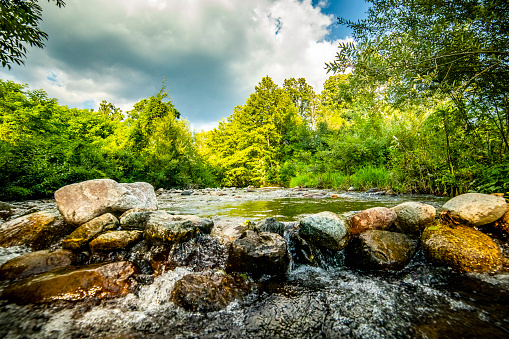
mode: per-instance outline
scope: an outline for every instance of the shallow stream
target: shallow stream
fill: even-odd
[[[393,273],[381,272],[365,273],[343,267],[337,263],[319,268],[307,266],[294,267],[284,278],[264,278],[250,295],[220,311],[207,313],[187,312],[168,301],[174,282],[192,271],[188,268],[179,268],[156,277],[152,284],[141,286],[137,292],[117,299],[73,303],[59,302],[49,305],[19,306],[0,301],[0,338],[251,338],[509,338],[509,274],[459,274],[448,269],[430,266],[419,252],[403,271]],[[274,216],[281,221],[294,221],[305,215],[327,210],[342,214],[377,206],[391,207],[406,201],[419,201],[439,207],[448,199],[426,196],[379,196],[343,193],[333,198],[331,192],[325,191],[303,193],[284,190],[250,193],[236,189],[222,196],[166,194],[159,197],[160,207],[181,214],[195,214],[206,217],[238,216],[256,220]],[[16,249],[10,248],[0,254],[12,256],[17,254]]]

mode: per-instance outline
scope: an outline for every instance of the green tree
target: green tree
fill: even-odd
[[[23,59],[26,57],[27,50],[26,44],[40,48],[44,47],[43,41],[48,39],[48,35],[39,29],[39,24],[42,19],[42,9],[37,0],[0,0],[0,59],[2,66],[10,69],[12,63],[20,65],[24,63]],[[58,7],[62,7],[66,4],[61,0],[53,0]]]

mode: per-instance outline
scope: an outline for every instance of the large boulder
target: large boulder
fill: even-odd
[[[244,296],[250,291],[251,285],[243,277],[235,275],[228,275],[223,272],[206,272],[202,273],[194,273],[186,275],[176,282],[170,296],[170,300],[179,306],[189,311],[199,311],[204,312],[217,311],[228,306],[231,302]]]
[[[317,214],[305,217],[300,222],[300,234],[304,239],[313,244],[333,250],[340,250],[346,247],[351,237],[351,233],[347,222],[336,214],[331,212],[322,212]]]
[[[397,216],[396,212],[385,207],[375,207],[360,212],[354,215],[351,219],[351,234],[356,235],[369,230],[385,230],[392,226],[396,220]]]
[[[417,246],[417,241],[404,234],[379,230],[369,230],[361,234],[353,239],[347,248],[345,262],[348,266],[364,270],[398,270],[404,268],[409,262],[415,253]]]
[[[80,225],[89,221],[96,217],[106,213],[121,213],[133,208],[140,207],[151,209],[158,209],[155,203],[155,193],[152,186],[152,193],[147,192],[151,189],[145,183],[125,184],[120,184],[110,179],[95,179],[65,186],[55,192],[55,198],[58,209],[65,220],[71,224]]]
[[[7,286],[1,293],[0,298],[19,304],[44,303],[48,303],[57,300],[75,301],[96,298],[100,299],[104,298],[124,295],[130,292],[131,283],[129,278],[137,271],[136,267],[131,263],[126,261],[103,264],[95,264],[80,268],[70,267],[52,271],[28,278],[19,281]]]
[[[257,276],[265,274],[277,275],[286,273],[289,265],[289,257],[287,251],[287,247],[284,238],[277,234],[266,232],[258,232],[247,230],[237,239],[232,242],[227,263],[227,272],[249,272]]]
[[[12,259],[0,266],[0,279],[5,280],[22,279],[30,276],[47,272],[60,268],[70,266],[76,258],[76,255],[71,251],[60,249],[54,251],[44,250],[27,253]]]
[[[143,239],[143,232],[138,230],[131,231],[109,231],[100,235],[91,241],[89,244],[90,249],[94,252],[99,251],[109,251],[120,250],[128,248],[132,246],[138,242]]]
[[[243,218],[222,218],[224,219],[215,220],[213,228],[210,235],[216,238],[223,243],[229,244],[240,237],[244,231],[246,231],[250,226],[250,221]]]
[[[460,195],[446,202],[441,209],[441,216],[444,221],[449,222],[464,224],[472,226],[479,226],[494,222],[502,217],[507,210],[507,205],[505,199],[499,196],[476,193],[469,193]]]
[[[422,235],[422,245],[423,251],[427,259],[436,264],[447,266],[462,272],[492,272],[498,270],[502,262],[501,248],[487,235],[473,228],[465,226],[460,226],[452,227],[440,224],[426,228]]]
[[[417,202],[406,202],[391,208],[397,215],[395,223],[400,232],[410,234],[418,234],[429,225],[435,222],[436,210],[433,206]]]
[[[167,244],[178,243],[190,240],[198,233],[199,229],[192,220],[182,218],[182,219],[177,218],[173,215],[168,214],[166,211],[157,211],[149,216],[144,233],[144,239],[152,243],[159,244]]]
[[[71,232],[75,227],[65,222],[57,213],[46,211],[42,211],[23,216],[4,223],[0,225],[0,246],[5,247],[24,245],[28,246],[35,250],[40,250],[48,248],[57,241]]]
[[[75,229],[72,233],[63,240],[62,245],[63,248],[73,250],[80,250],[85,248],[88,244],[91,241],[95,238],[100,234],[106,231],[115,229],[119,222],[117,218],[113,215],[109,213],[100,216],[91,220]]]

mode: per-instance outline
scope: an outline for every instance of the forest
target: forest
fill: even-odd
[[[413,192],[452,196],[471,191],[490,193],[509,192],[509,16],[509,3],[504,0],[467,0],[463,1],[429,0],[400,1],[373,0],[366,20],[352,22],[339,18],[339,23],[352,28],[355,42],[341,44],[335,59],[326,64],[324,71],[330,74],[319,94],[302,78],[291,78],[278,85],[268,75],[260,80],[253,93],[212,131],[193,132],[184,114],[174,106],[164,84],[159,92],[135,104],[132,110],[123,112],[112,103],[103,101],[98,110],[68,108],[39,89],[29,89],[27,85],[0,79],[0,199],[9,200],[48,197],[65,184],[96,178],[111,178],[121,182],[146,181],[159,188],[274,186],[346,189],[390,188],[399,193]]]

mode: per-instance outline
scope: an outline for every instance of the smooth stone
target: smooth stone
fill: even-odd
[[[91,241],[101,233],[110,230],[117,228],[119,221],[113,214],[107,213],[91,220],[75,229],[70,235],[66,237],[62,243],[62,247],[66,249],[75,250],[80,250],[86,247],[90,241]]]
[[[206,312],[217,311],[224,308],[235,300],[243,297],[251,290],[251,286],[247,280],[241,276],[224,274],[224,272],[205,272],[203,273],[194,273],[186,275],[176,282],[170,296],[172,302],[188,311],[193,311]]]
[[[30,247],[35,250],[41,250],[49,247],[64,236],[70,233],[76,227],[67,223],[56,213],[46,211],[42,211],[26,215],[0,224],[0,247],[7,247],[25,245]]]
[[[404,268],[410,261],[416,251],[418,242],[405,234],[379,230],[368,230],[353,239],[347,248],[345,261],[346,265],[363,270],[399,270]]]
[[[93,298],[100,299],[125,295],[130,292],[131,283],[129,279],[137,270],[133,264],[127,261],[122,261],[113,263],[89,265],[81,268],[70,267],[52,271],[28,278],[19,281],[7,286],[0,295],[0,299],[4,299],[17,304],[28,304],[49,303],[57,300],[74,301],[84,300]]]
[[[110,231],[102,234],[97,237],[89,243],[90,248],[93,252],[98,250],[103,251],[109,251],[125,249],[132,246],[138,242],[143,239],[143,231],[135,230],[133,231]]]
[[[211,236],[216,238],[223,243],[229,244],[240,237],[244,231],[246,231],[251,225],[250,221],[243,218],[237,218],[225,218],[219,219],[214,221],[214,226],[211,232]]]
[[[300,235],[309,242],[316,245],[333,250],[340,250],[346,247],[351,237],[351,233],[348,224],[336,214],[331,212],[322,212],[303,218],[300,222]]]
[[[120,185],[125,188],[133,195],[137,198],[138,202],[136,206],[137,209],[152,210],[157,210],[158,208],[157,198],[154,189],[152,185],[146,182],[136,182],[132,183],[121,183]]]
[[[67,250],[59,249],[54,251],[44,250],[27,253],[12,259],[0,266],[0,280],[15,280],[22,279],[30,276],[47,272],[60,268],[70,266],[76,258],[74,252]]]
[[[144,232],[144,239],[152,243],[159,244],[167,244],[183,242],[191,239],[198,233],[199,229],[191,220],[181,219],[175,219],[174,216],[169,214],[165,211],[158,211],[150,215],[148,222]]]
[[[500,247],[487,235],[473,228],[466,226],[461,226],[451,227],[443,224],[427,227],[422,235],[422,245],[423,251],[427,259],[436,264],[451,267],[456,270],[463,272],[493,272],[498,270],[502,263],[502,255]]]
[[[227,272],[248,272],[257,276],[265,274],[276,275],[286,273],[289,265],[289,258],[286,243],[283,237],[278,234],[266,232],[258,232],[247,230],[237,239],[232,242],[230,249],[226,268]]]
[[[396,220],[397,216],[396,212],[384,207],[375,207],[360,212],[355,215],[351,218],[351,234],[356,235],[369,230],[385,230],[392,226]]]
[[[449,222],[464,224],[472,226],[482,226],[493,222],[501,218],[507,212],[507,205],[505,199],[499,196],[477,193],[468,193],[457,196],[446,202],[441,209],[441,216],[444,221]]]
[[[193,195],[194,191],[193,193],[193,190],[186,190],[182,191],[181,195],[185,195],[183,196],[189,195]]]
[[[435,222],[436,211],[433,206],[417,202],[406,202],[391,208],[397,215],[397,218],[395,224],[401,233],[412,234],[418,234],[429,225]]]

